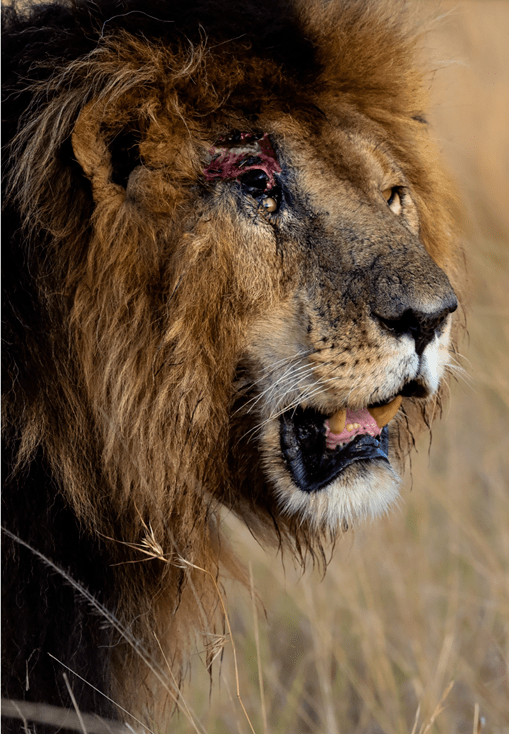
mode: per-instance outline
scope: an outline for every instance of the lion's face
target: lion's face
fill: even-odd
[[[359,517],[377,515],[385,511],[398,495],[399,478],[391,462],[402,397],[433,400],[448,362],[451,316],[458,304],[446,274],[431,257],[421,241],[418,198],[386,140],[375,127],[353,115],[346,123],[326,123],[312,139],[303,128],[278,126],[267,145],[267,136],[238,134],[218,143],[205,173],[214,190],[214,201],[230,214],[242,248],[239,278],[251,299],[253,287],[265,289],[262,304],[249,316],[245,347],[240,359],[239,393],[233,413],[244,417],[234,439],[233,453],[249,453],[252,463],[246,481],[255,481],[257,456],[263,467],[267,491],[276,495],[280,513],[299,516],[313,527],[336,529]]]
[[[193,134],[175,115],[169,100],[159,120],[146,115],[130,151],[139,149],[127,171],[117,107],[93,103],[84,109],[73,135],[74,153],[92,183],[98,222],[90,281],[98,292],[117,287],[124,277],[126,292],[146,293],[147,310],[156,292],[157,317],[139,310],[143,317],[164,325],[152,358],[142,349],[145,374],[132,381],[149,380],[160,414],[145,405],[152,435],[162,440],[150,464],[169,451],[164,470],[167,484],[182,480],[182,452],[199,452],[211,493],[244,517],[285,518],[294,528],[309,527],[311,538],[326,530],[333,534],[362,517],[376,517],[398,498],[398,462],[405,446],[405,434],[415,426],[415,405],[430,417],[449,360],[451,317],[458,304],[447,275],[454,270],[455,241],[437,191],[448,191],[436,170],[423,121],[409,116],[383,124],[340,97],[323,96],[325,113],[298,101],[291,113],[273,103],[254,117],[231,111],[194,120]],[[158,394],[172,394],[179,411],[164,447],[168,418]],[[132,241],[144,244],[126,251],[122,237],[133,228],[138,232]],[[114,317],[107,329],[114,334],[127,323]],[[128,254],[137,266],[115,270]],[[104,258],[116,263],[110,277],[103,267]],[[97,375],[96,356],[91,354],[90,369]],[[197,460],[189,454],[189,468]]]

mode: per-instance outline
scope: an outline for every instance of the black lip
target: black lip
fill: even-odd
[[[325,442],[325,429],[324,422],[327,417],[312,409],[295,408],[286,412],[280,417],[280,440],[282,455],[296,485],[304,492],[314,492],[324,488],[340,474],[347,466],[359,461],[375,460],[388,462],[388,428],[384,427],[379,437],[364,435],[357,436],[345,448],[327,449]]]

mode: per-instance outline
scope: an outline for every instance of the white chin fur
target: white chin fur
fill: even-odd
[[[302,521],[310,525],[315,532],[329,531],[334,534],[340,530],[346,522],[349,527],[360,521],[374,519],[386,513],[399,497],[400,477],[388,463],[376,461],[355,462],[342,471],[337,478],[320,490],[309,492],[302,491],[294,483],[278,451],[264,463],[274,486],[282,514],[296,516]],[[275,421],[266,432],[266,438],[271,446],[279,446],[279,436]]]
[[[291,487],[278,489],[278,497],[283,514],[298,516],[309,523],[318,531],[328,530],[334,533],[346,522],[349,527],[359,521],[376,518],[386,513],[390,507],[399,497],[400,478],[388,464],[381,465],[373,462],[351,464],[333,481],[321,490],[309,493],[298,489],[288,477]]]

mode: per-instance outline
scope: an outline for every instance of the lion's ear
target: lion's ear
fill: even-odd
[[[92,184],[94,199],[98,201],[119,193],[120,188],[125,189],[131,172],[140,164],[140,160],[137,131],[134,126],[112,124],[106,117],[105,104],[92,100],[82,110],[75,125],[72,137],[72,147],[77,160]]]
[[[104,106],[93,100],[84,107],[79,116],[72,135],[72,147],[77,160],[84,172],[91,182],[94,196],[97,201],[101,200],[111,194],[111,157],[106,142],[105,136],[101,134],[101,126],[103,118]]]

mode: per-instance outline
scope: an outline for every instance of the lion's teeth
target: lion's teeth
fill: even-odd
[[[401,406],[402,396],[398,396],[387,404],[382,406],[372,408],[368,408],[369,413],[371,414],[380,429],[389,423],[396,414]]]
[[[359,423],[351,423],[346,425],[346,429],[348,432],[352,432],[355,429],[357,429],[361,427],[361,424]]]
[[[346,409],[341,409],[329,418],[329,427],[331,432],[335,434],[341,434],[344,429],[346,420]]]

